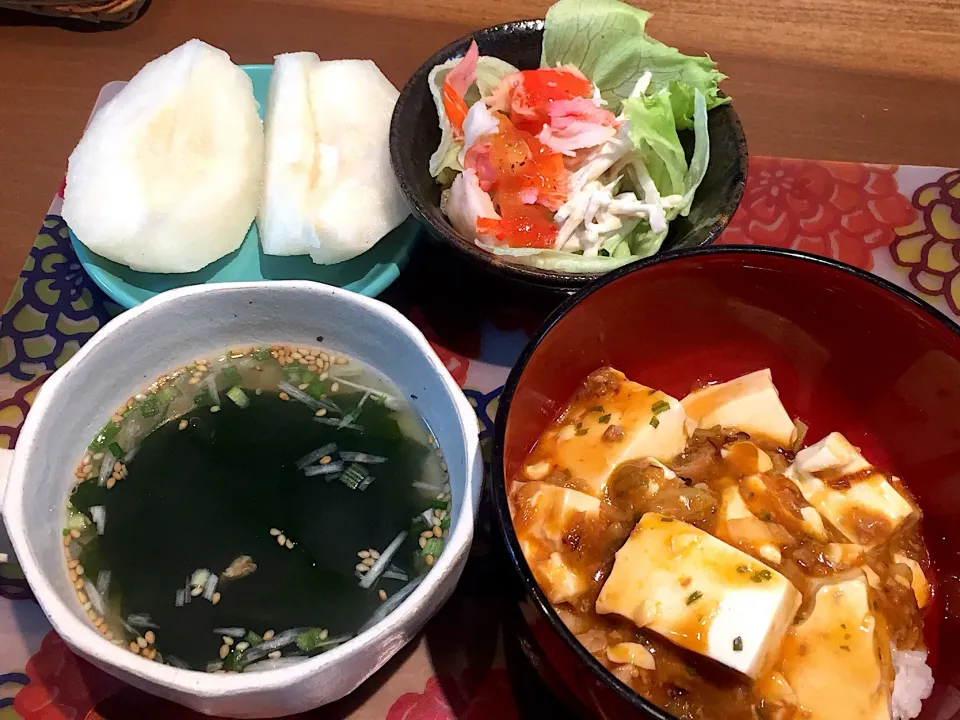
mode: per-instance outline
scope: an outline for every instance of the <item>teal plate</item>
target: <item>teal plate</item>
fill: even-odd
[[[420,233],[420,226],[413,217],[409,217],[367,252],[353,259],[333,265],[314,264],[308,256],[271,256],[263,254],[256,225],[251,225],[239,249],[194,273],[164,274],[138,272],[96,254],[83,244],[71,231],[70,235],[80,263],[86,272],[102,290],[121,306],[131,308],[166,290],[200,284],[241,281],[280,280],[310,280],[347,289],[374,298],[393,282],[407,263],[412,249]],[[252,80],[255,97],[260,106],[261,117],[266,103],[272,65],[243,65],[243,69]]]

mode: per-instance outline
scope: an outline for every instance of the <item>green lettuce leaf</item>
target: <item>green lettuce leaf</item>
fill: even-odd
[[[622,109],[625,119],[630,122],[629,135],[661,196],[683,194],[686,188],[687,162],[677,131],[671,100],[671,92],[665,88],[654,94],[625,100]]]
[[[463,168],[458,159],[458,155],[462,147],[462,142],[456,140],[443,105],[442,90],[447,74],[459,63],[461,58],[454,58],[433,68],[428,77],[428,84],[437,110],[441,136],[440,144],[429,160],[430,175],[443,184],[449,184],[456,172],[462,172]],[[464,99],[469,106],[490,94],[505,76],[513,72],[517,72],[517,68],[506,62],[491,56],[479,56],[477,68],[477,80],[468,90]]]
[[[683,202],[678,211],[678,215],[687,216],[690,211],[696,191],[704,179],[709,163],[710,154],[709,149],[710,145],[707,112],[707,100],[700,91],[696,89],[695,93],[693,114],[694,120],[693,127],[695,135],[695,145],[688,171],[684,182]],[[668,213],[668,220],[674,216]]]
[[[718,85],[725,77],[709,57],[690,57],[648,36],[644,27],[651,14],[616,0],[560,0],[547,11],[542,51],[541,66],[554,67],[559,64],[574,64],[595,83],[615,114],[634,88],[637,81],[646,70],[652,73],[651,92],[670,89],[677,128],[692,128],[693,91],[698,88],[704,95],[709,110],[730,100],[718,97]]]

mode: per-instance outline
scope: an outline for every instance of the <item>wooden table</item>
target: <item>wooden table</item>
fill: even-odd
[[[950,116],[960,94],[960,73],[955,44],[960,32],[960,5],[952,0],[929,0],[911,3],[871,0],[643,0],[657,15],[650,28],[656,37],[689,52],[709,51],[731,79],[723,86],[733,99],[746,129],[752,154],[960,166],[960,146],[955,139],[956,117]],[[145,62],[191,37],[199,37],[228,51],[238,63],[268,62],[275,53],[310,49],[325,58],[372,57],[398,86],[437,47],[479,26],[543,14],[550,0],[445,0],[154,0],[145,15],[131,27],[107,32],[72,32],[53,26],[35,26],[31,17],[0,11],[0,64],[5,74],[0,86],[0,299],[7,295],[101,85],[110,80],[129,78]]]

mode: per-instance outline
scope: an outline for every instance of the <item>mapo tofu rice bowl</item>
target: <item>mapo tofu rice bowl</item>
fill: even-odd
[[[573,378],[575,370],[557,370],[565,379],[534,381],[522,398],[536,396],[543,409],[517,411],[515,388],[507,387],[507,413],[521,416],[525,446],[504,450],[502,521],[521,573],[539,586],[541,610],[557,617],[553,630],[572,646],[560,623],[590,657],[644,700],[675,718],[695,720],[908,720],[920,716],[935,686],[933,669],[954,663],[937,650],[937,633],[944,608],[925,534],[925,515],[911,487],[914,476],[898,474],[883,446],[867,441],[845,422],[850,437],[828,426],[823,412],[811,421],[815,435],[790,404],[798,378],[786,376],[790,391],[782,401],[771,367],[756,366],[750,372],[690,374],[685,394],[676,391],[680,368],[643,374],[650,360],[624,361],[629,377],[611,362],[579,376],[573,395],[546,395]],[[622,349],[580,350],[551,341],[547,329],[536,352],[564,350],[570,364],[584,366],[582,355],[624,359]],[[946,717],[941,692],[922,717]],[[547,374],[556,361],[537,361],[536,372]],[[660,390],[655,379],[668,377],[672,395]],[[720,350],[716,361],[724,367],[735,365]],[[692,365],[701,368],[710,362],[701,355]],[[921,472],[918,484],[930,487]]]
[[[903,481],[871,463],[837,431],[804,447],[805,426],[787,414],[767,369],[695,390],[680,401],[606,366],[588,375],[560,419],[544,432],[510,491],[513,520],[523,553],[542,589],[577,639],[622,681],[678,717],[712,718],[711,707],[722,703],[736,718],[885,718],[892,700],[895,719],[915,718],[933,686],[922,634],[924,608],[931,602],[933,578],[921,532],[922,516]],[[679,673],[688,692],[677,696],[674,680]]]

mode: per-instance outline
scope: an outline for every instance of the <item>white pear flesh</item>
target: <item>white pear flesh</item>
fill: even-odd
[[[389,127],[398,92],[371,60],[321,61],[314,53],[293,53],[276,56],[265,116],[266,147],[264,180],[258,227],[265,255],[309,255],[316,264],[336,264],[365,253],[410,214],[394,178],[389,159]]]
[[[197,40],[192,40],[145,65],[110,102],[96,114],[69,160],[62,215],[77,237],[95,253],[139,271],[158,273],[185,273],[197,271],[239,248],[257,212],[263,173],[263,131],[250,78],[221,50]]]

